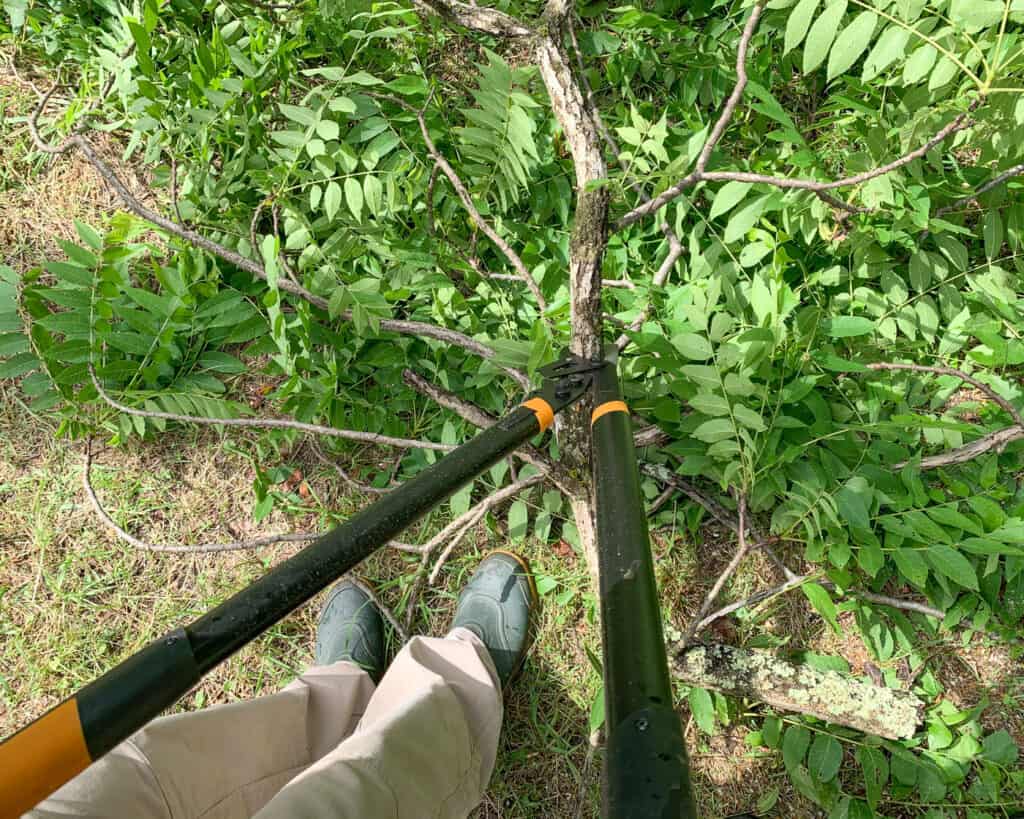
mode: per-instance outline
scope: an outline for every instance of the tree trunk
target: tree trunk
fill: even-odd
[[[537,41],[536,54],[540,72],[547,89],[553,111],[560,124],[574,161],[576,180],[576,206],[570,246],[569,276],[571,321],[570,351],[586,358],[599,358],[602,354],[601,271],[607,240],[608,196],[604,188],[589,188],[591,184],[606,178],[607,170],[600,148],[599,136],[585,99],[570,69],[563,45],[563,27],[568,8],[556,0],[552,0],[545,15],[549,33]],[[591,577],[597,589],[597,558],[590,471],[590,400],[584,400],[563,414],[557,429],[562,459],[573,474],[586,488],[584,492],[569,499]]]

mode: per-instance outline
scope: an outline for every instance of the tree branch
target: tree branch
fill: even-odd
[[[42,140],[38,128],[38,119],[56,86],[44,94],[27,122],[35,145],[40,151],[53,155],[62,154],[73,148],[77,148],[105,182],[120,198],[129,211],[159,228],[249,273],[260,280],[266,281],[266,272],[262,265],[205,237],[191,229],[175,223],[148,207],[132,194],[115,172],[98,156],[91,143],[78,133],[73,134],[54,147]],[[462,348],[484,359],[493,359],[496,352],[483,344],[457,331],[423,322],[391,319],[384,318],[378,322],[382,330],[436,340]],[[278,289],[302,299],[324,311],[329,311],[328,300],[311,292],[302,286],[286,278],[278,279]],[[523,372],[514,368],[497,365],[525,389],[529,389],[529,380]],[[338,315],[342,320],[351,321],[351,311],[344,311]]]
[[[357,479],[350,475],[336,462],[328,458],[319,447],[314,442],[311,448],[314,454],[321,463],[334,469],[337,474],[344,481],[358,490],[368,494],[381,495],[388,494],[392,488],[384,488],[376,487],[363,481]],[[418,552],[418,546],[414,548]]]
[[[940,217],[949,213],[961,206],[975,200],[980,196],[1014,177],[1024,174],[1024,163],[1013,166],[980,186],[970,194],[955,200],[949,204],[936,210],[933,216]]]
[[[923,458],[920,464],[921,469],[938,468],[967,462],[993,450],[1000,452],[1009,444],[1024,437],[1024,417],[1011,402],[999,394],[990,386],[961,370],[955,368],[904,363],[892,363],[880,362],[866,365],[868,369],[874,370],[923,372],[954,377],[972,385],[982,392],[1008,414],[1014,421],[1014,425],[987,434],[968,444],[940,454]],[[893,466],[899,470],[908,462],[901,462]]]
[[[104,402],[113,408],[126,414],[144,418],[152,418],[207,425],[232,426],[255,428],[274,428],[293,429],[307,433],[323,435],[377,445],[424,449],[447,452],[456,448],[451,445],[401,438],[360,431],[341,429],[285,419],[228,418],[224,419],[204,416],[195,416],[159,411],[141,410],[121,403],[112,398],[101,385],[91,364],[89,370],[93,385]]]
[[[497,10],[464,3],[459,0],[413,0],[414,7],[427,16],[434,15],[472,30],[500,37],[528,37],[535,33],[516,19]]]
[[[752,9],[740,38],[736,58],[736,67],[737,79],[733,89],[723,108],[721,113],[705,143],[696,163],[696,173],[699,175],[704,173],[713,151],[729,124],[740,101],[748,81],[746,62],[748,49],[764,7],[764,2],[759,2]]]
[[[836,586],[830,581],[819,579],[814,572],[789,578],[784,582],[768,589],[759,591],[741,600],[729,604],[702,618],[697,625],[697,632],[706,628],[712,623],[740,609],[750,607],[789,591],[807,582],[814,581],[826,588],[834,590]],[[847,590],[847,594],[874,603],[897,609],[916,612],[942,621],[945,616],[944,612],[926,604],[860,590]]]
[[[307,542],[320,537],[315,533],[295,533],[265,536],[251,540],[219,543],[207,543],[184,546],[154,544],[138,539],[119,526],[103,507],[91,483],[92,443],[90,438],[86,444],[82,475],[83,487],[93,509],[102,522],[122,540],[142,551],[172,553],[210,553],[253,549],[282,542]]]
[[[547,303],[538,285],[517,252],[493,228],[484,218],[476,207],[468,190],[451,165],[437,147],[430,135],[423,109],[417,110],[401,99],[390,95],[371,93],[374,98],[386,100],[415,115],[428,152],[434,161],[436,167],[446,176],[475,225],[480,229],[503,254],[530,290],[541,312],[543,321],[550,326],[550,319],[543,315],[547,310]]]
[[[475,426],[485,428],[493,425],[497,419],[476,405],[433,383],[408,368],[403,373],[403,380],[408,386],[433,400],[445,408],[450,410]],[[570,495],[582,493],[582,488],[577,480],[571,476],[565,467],[531,444],[527,444],[516,450],[516,455],[533,466],[548,473],[552,481],[565,493]]]
[[[880,362],[866,365],[868,369],[875,370],[923,372],[954,377],[972,385],[981,391],[991,400],[1004,410],[1014,421],[1017,426],[1024,427],[1024,418],[1014,405],[1000,395],[990,386],[961,370],[949,367],[924,365],[909,363],[894,363]]]
[[[759,2],[753,9],[739,41],[736,66],[737,82],[706,142],[693,171],[650,201],[642,203],[617,221],[614,229],[619,230],[656,211],[677,197],[684,191],[702,181],[734,181],[767,184],[778,188],[805,190],[819,194],[842,187],[858,185],[898,169],[921,157],[951,135],[970,126],[969,111],[959,114],[925,143],[894,161],[869,171],[829,182],[782,177],[753,173],[730,171],[705,171],[714,147],[720,139],[734,114],[747,81],[746,56],[763,4]],[[853,207],[833,197],[827,201],[854,213]],[[969,110],[976,108],[976,101]]]
[[[968,462],[991,451],[1002,452],[1006,446],[1018,440],[1024,439],[1024,428],[1013,426],[990,433],[970,443],[943,453],[922,458],[920,462],[920,468],[924,470],[950,466]],[[893,465],[893,469],[901,469],[908,463],[904,461]]]

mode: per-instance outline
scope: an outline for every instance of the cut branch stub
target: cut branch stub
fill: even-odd
[[[715,690],[728,695],[758,700],[781,710],[806,714],[834,723],[893,740],[913,737],[922,716],[923,704],[911,693],[873,685],[832,671],[821,671],[778,658],[767,652],[741,649],[726,645],[697,645],[676,654],[674,664],[677,676],[686,683]]]

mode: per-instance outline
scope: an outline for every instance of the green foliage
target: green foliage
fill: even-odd
[[[151,167],[159,197],[170,195],[170,157],[176,158],[179,215],[199,231],[267,268],[266,283],[177,240],[157,243],[144,225],[122,214],[103,227],[80,225],[80,241],[38,270],[0,272],[0,378],[19,378],[33,409],[62,411],[69,435],[102,430],[115,441],[158,433],[169,422],[120,414],[100,401],[88,375],[90,363],[114,398],[128,405],[176,413],[236,417],[252,411],[231,397],[255,370],[273,386],[267,399],[276,412],[342,427],[455,443],[470,429],[405,387],[401,372],[410,367],[495,414],[520,397],[498,364],[536,370],[570,339],[567,267],[574,192],[573,164],[530,57],[497,40],[481,45],[392,3],[306,3],[280,15],[236,0],[141,0],[130,11],[108,0],[36,4],[5,0],[9,35],[17,45],[80,75],[82,93],[54,128],[66,132],[109,75],[112,95],[91,117],[124,137],[126,159]],[[943,693],[916,635],[938,625],[858,600],[850,590],[910,589],[947,613],[943,626],[1012,635],[1024,619],[1024,493],[1019,484],[1021,442],[939,469],[922,469],[922,458],[961,446],[1012,423],[1007,413],[947,375],[868,370],[875,361],[944,364],[967,370],[1022,408],[1024,204],[1018,177],[965,204],[958,199],[1024,159],[1024,14],[1018,4],[981,0],[771,0],[750,46],[745,97],[708,168],[825,180],[862,173],[915,150],[961,113],[970,111],[972,126],[893,172],[831,193],[866,212],[850,216],[805,191],[735,181],[700,184],[660,211],[687,249],[662,287],[651,280],[669,250],[656,218],[639,221],[610,238],[603,275],[635,284],[602,292],[604,311],[627,325],[653,304],[620,362],[629,406],[668,433],[672,443],[645,456],[725,489],[740,489],[773,534],[795,543],[832,586],[804,585],[806,598],[835,630],[846,612],[885,674],[902,658],[918,673],[915,691],[933,703]],[[638,204],[633,178],[653,196],[689,171],[735,81],[735,49],[750,3],[660,1],[642,6],[585,6],[580,41],[590,84],[631,176],[609,161],[614,219]],[[1008,805],[1024,790],[1010,737],[982,730],[979,715],[931,707],[927,731],[903,745],[768,717],[760,735],[782,758],[796,789],[837,816],[871,816],[890,802]],[[549,300],[550,333],[522,284],[485,277],[480,271],[506,272],[507,263],[468,216],[445,177],[435,179],[414,111],[422,109],[431,137],[465,183],[483,216],[518,250]],[[511,537],[573,538],[562,501],[549,493],[509,509]],[[497,352],[488,362],[454,346],[385,331],[384,319],[424,320],[472,336]],[[705,691],[689,699],[704,732],[724,709]],[[293,277],[329,304],[326,311],[289,296],[282,284]],[[274,474],[257,478],[260,515],[274,506]],[[433,453],[409,451],[397,469],[408,476],[433,461]],[[686,507],[677,522],[692,532],[700,515]],[[537,10],[514,1],[502,7],[528,18]]]

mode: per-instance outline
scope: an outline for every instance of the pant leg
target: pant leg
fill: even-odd
[[[27,815],[33,819],[55,819],[59,817],[88,817],[92,819],[250,819],[278,790],[298,773],[336,747],[358,724],[375,688],[367,672],[350,663],[342,662],[324,667],[312,667],[280,692],[245,701],[159,718],[116,747]]]
[[[396,657],[373,695],[355,732],[333,750],[288,783],[259,813],[257,819],[376,819],[380,817],[399,819],[464,819],[481,800],[494,766],[502,718],[501,687],[488,651],[473,633],[460,627],[444,638],[414,637]]]

